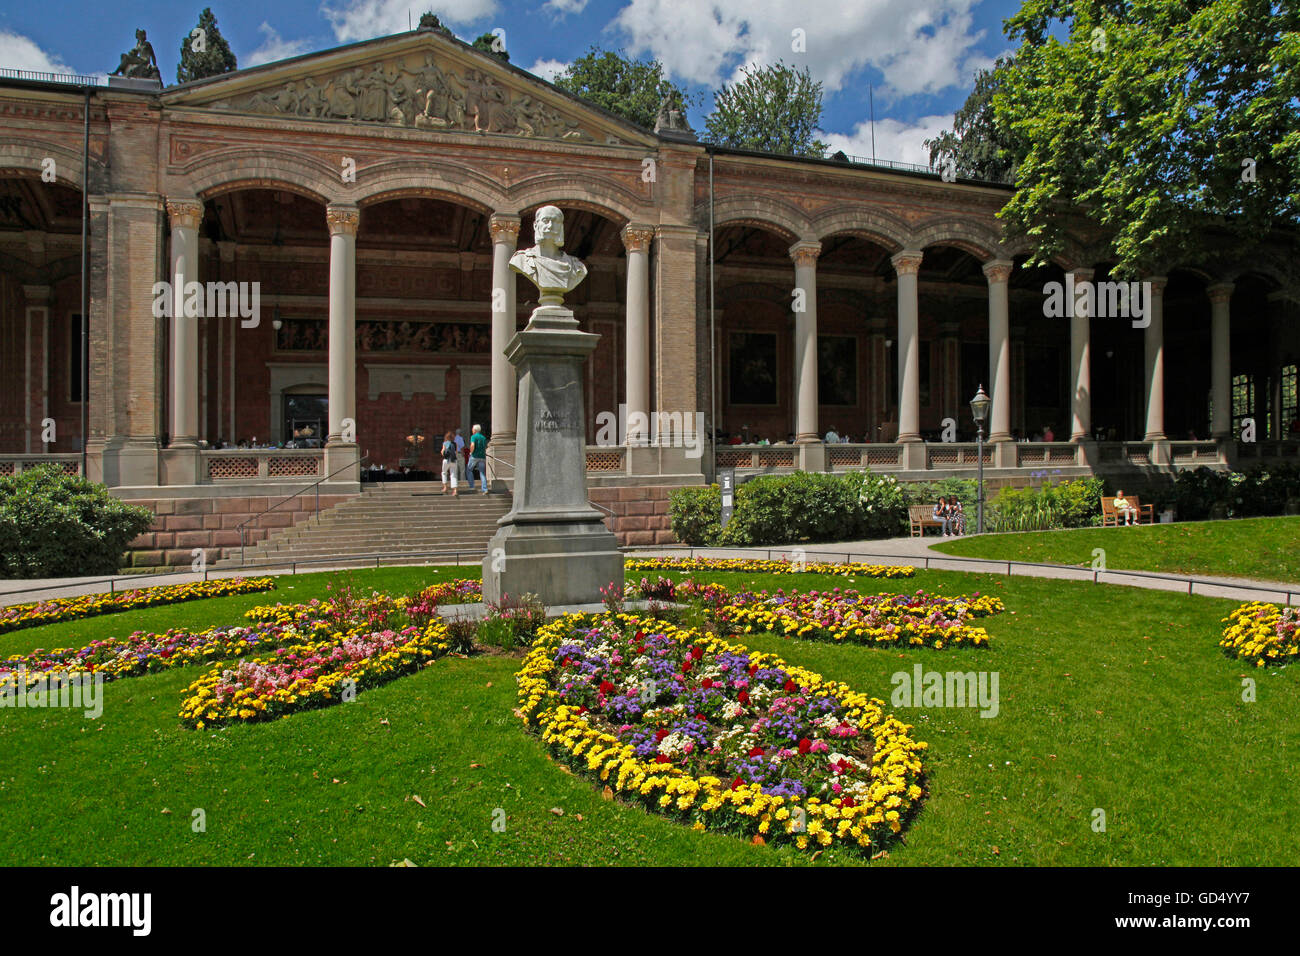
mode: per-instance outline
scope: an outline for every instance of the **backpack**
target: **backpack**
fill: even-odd
[[[448,462],[454,462],[456,459],[456,451],[454,442],[446,442],[445,440],[442,450],[442,460]]]

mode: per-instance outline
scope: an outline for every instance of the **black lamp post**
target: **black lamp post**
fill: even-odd
[[[977,509],[977,533],[983,534],[984,530],[984,500],[982,443],[983,445],[983,427],[987,417],[991,400],[984,390],[981,383],[976,395],[970,402],[973,417],[977,427],[978,492]]]

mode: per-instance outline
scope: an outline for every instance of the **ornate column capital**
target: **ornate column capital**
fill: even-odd
[[[501,243],[516,244],[521,222],[520,216],[501,213],[493,213],[489,220],[489,229],[491,240],[494,244]]]
[[[989,283],[1003,283],[1007,282],[1014,268],[1014,264],[1011,260],[999,259],[993,259],[983,264],[982,269]]]
[[[647,252],[656,232],[653,226],[633,223],[628,223],[620,232],[627,253]]]
[[[1225,303],[1230,301],[1233,292],[1235,288],[1235,284],[1230,281],[1224,281],[1207,286],[1206,291],[1207,295],[1212,303]]]
[[[1149,284],[1154,294],[1162,294],[1168,283],[1168,276],[1150,276],[1143,280]]]
[[[1080,267],[1067,271],[1075,277],[1076,282],[1082,281],[1083,282],[1091,281],[1095,274],[1095,269],[1088,267]]]
[[[797,267],[806,266],[815,266],[822,248],[821,242],[813,240],[800,240],[789,247],[789,254]]]
[[[173,228],[192,228],[197,229],[202,219],[204,207],[202,202],[196,198],[168,198],[165,203],[166,212],[170,223]]]
[[[342,235],[355,236],[359,226],[359,209],[355,204],[347,203],[332,203],[327,206],[326,212],[327,224],[330,235]]]
[[[890,261],[898,275],[916,275],[919,271],[923,258],[923,252],[918,250],[903,250],[891,257]]]

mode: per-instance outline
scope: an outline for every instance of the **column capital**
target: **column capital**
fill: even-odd
[[[1212,303],[1224,303],[1230,301],[1231,296],[1235,288],[1235,283],[1228,281],[1224,281],[1207,286],[1206,291],[1207,295]]]
[[[982,270],[990,283],[1003,283],[1007,282],[1014,267],[1013,261],[1002,259],[993,259],[983,264]]]
[[[493,213],[489,220],[489,229],[491,240],[494,244],[505,243],[512,245],[516,243],[521,223],[520,217],[516,215],[500,213]]]
[[[800,240],[790,246],[788,252],[797,267],[802,266],[815,266],[822,248],[820,241],[810,240]]]
[[[923,259],[923,252],[919,250],[903,250],[891,257],[890,261],[898,275],[914,275],[918,273]]]
[[[1066,271],[1075,277],[1076,281],[1082,281],[1086,282],[1092,280],[1095,274],[1095,269],[1088,267],[1080,267]]]
[[[23,285],[22,288],[26,301],[30,304],[35,305],[49,302],[52,296],[52,287],[48,285]]]
[[[166,198],[165,205],[168,218],[173,228],[198,228],[202,218],[204,207],[202,202],[196,198],[180,198]]]
[[[331,235],[340,235],[355,236],[359,226],[359,208],[353,203],[330,203],[327,207],[326,212],[327,226]]]
[[[1168,276],[1159,275],[1146,277],[1143,281],[1149,284],[1154,294],[1162,294],[1167,285],[1168,281]]]
[[[656,234],[653,226],[635,223],[627,223],[620,232],[626,251],[630,253],[648,251],[651,242]]]

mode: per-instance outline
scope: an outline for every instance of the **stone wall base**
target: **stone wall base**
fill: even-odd
[[[681,486],[675,485],[657,485],[630,487],[591,487],[588,492],[591,502],[615,514],[605,517],[605,525],[617,536],[620,546],[639,545],[657,545],[677,543],[671,528],[669,513],[669,493]]]
[[[202,548],[209,567],[221,557],[225,548],[238,548],[241,542],[239,526],[260,513],[261,519],[249,523],[244,530],[244,542],[250,546],[266,538],[271,532],[295,525],[315,514],[315,496],[302,496],[289,501],[272,512],[261,514],[280,500],[279,496],[256,496],[252,497],[218,497],[147,499],[131,499],[131,504],[150,508],[156,516],[151,528],[130,542],[126,566],[137,568],[188,566],[195,560],[194,548]],[[321,495],[320,501],[321,512],[352,497],[348,495]]]

